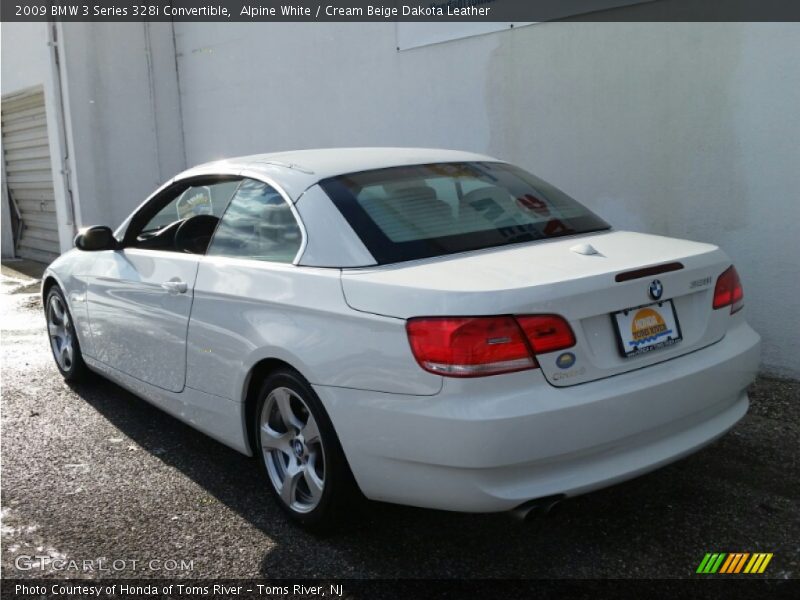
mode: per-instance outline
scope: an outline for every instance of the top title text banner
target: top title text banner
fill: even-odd
[[[530,23],[568,18],[592,21],[800,21],[800,2],[781,0],[466,0],[380,1],[350,0],[323,2],[316,0],[295,0],[290,2],[261,0],[211,0],[207,2],[184,0],[1,0],[0,17],[3,21],[183,21],[292,21],[296,22],[357,21],[484,22]]]

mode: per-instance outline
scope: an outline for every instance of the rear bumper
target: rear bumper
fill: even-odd
[[[486,512],[509,510],[529,500],[556,494],[576,495],[642,474],[693,452],[722,435],[744,416],[748,407],[746,388],[755,376],[759,362],[760,337],[741,319],[720,342],[691,354],[625,374],[567,388],[549,386],[539,370],[470,380],[446,379],[441,393],[433,397],[405,396],[322,386],[315,386],[332,419],[356,479],[365,495],[372,499],[447,510]]]

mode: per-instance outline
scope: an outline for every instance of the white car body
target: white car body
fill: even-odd
[[[463,152],[416,149],[341,149],[262,155],[221,161],[189,169],[168,183],[211,173],[244,176],[273,185],[290,205],[304,233],[301,248],[292,264],[131,248],[93,252],[71,250],[47,268],[43,286],[57,283],[65,293],[86,365],[208,435],[245,454],[253,455],[248,402],[251,378],[273,365],[287,363],[310,382],[330,417],[358,486],[368,498],[431,508],[483,512],[509,510],[534,499],[563,494],[571,496],[639,475],[694,452],[729,430],[748,410],[747,388],[758,368],[760,337],[747,325],[743,313],[712,309],[715,281],[732,262],[714,245],[614,230],[538,241],[380,266],[318,184],[320,180],[342,174],[394,166],[446,162],[502,162],[492,158]],[[567,320],[575,334],[574,368],[562,369],[557,363],[560,351],[536,356],[540,368],[485,377],[451,378],[423,370],[412,352],[406,330],[407,319],[420,316],[507,315],[557,313]],[[627,359],[617,351],[611,313],[649,303],[651,276],[615,283],[616,274],[676,261],[684,268],[657,275],[681,322],[682,342]],[[185,294],[163,289],[162,284],[179,280],[188,284]]]

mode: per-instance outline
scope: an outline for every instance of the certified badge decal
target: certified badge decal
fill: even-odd
[[[662,316],[655,310],[651,308],[643,308],[636,313],[631,322],[631,341],[628,342],[630,346],[637,347],[642,344],[656,342],[658,338],[672,334],[672,330],[668,328]]]
[[[565,352],[557,357],[556,362],[557,366],[561,369],[567,369],[571,367],[575,364],[576,360],[575,354],[569,352]]]

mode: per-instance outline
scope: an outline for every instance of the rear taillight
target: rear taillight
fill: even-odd
[[[575,344],[575,338],[572,330],[566,320],[557,315],[534,315],[530,316],[520,316],[516,317],[526,336],[535,354],[543,354],[568,348]]]
[[[731,266],[719,276],[715,287],[713,305],[714,310],[730,306],[730,311],[732,315],[743,307],[743,288],[737,271],[734,266]]]
[[[551,315],[514,317],[506,316],[452,318],[448,317],[412,318],[407,323],[407,331],[412,351],[420,366],[429,372],[452,377],[476,377],[523,370],[539,367],[534,354],[554,351],[574,344],[574,337],[568,324],[563,318]]]
[[[429,372],[456,377],[471,377],[509,372],[532,368],[536,364],[519,327],[513,317],[500,317],[450,318],[416,318],[408,321],[407,330],[412,350],[420,366]]]

